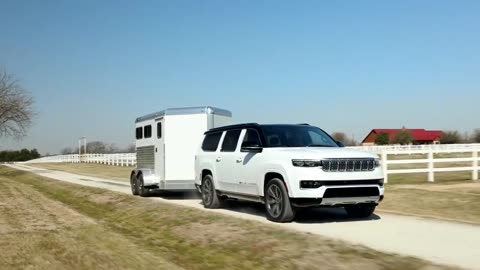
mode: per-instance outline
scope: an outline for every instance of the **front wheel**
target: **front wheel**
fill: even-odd
[[[359,218],[366,218],[372,215],[375,210],[376,206],[377,205],[369,204],[360,205],[362,204],[358,205],[345,206],[345,209],[347,213],[350,217]]]
[[[265,202],[266,216],[268,220],[276,222],[289,222],[293,220],[295,216],[295,210],[291,205],[287,190],[283,182],[279,178],[274,178],[268,182],[265,188]]]

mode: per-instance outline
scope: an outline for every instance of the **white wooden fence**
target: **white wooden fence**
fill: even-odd
[[[478,180],[480,157],[479,159],[480,144],[442,144],[438,145],[412,145],[364,146],[348,147],[354,149],[371,152],[378,154],[384,171],[384,179],[387,183],[390,174],[399,174],[425,173],[429,182],[435,182],[435,173],[446,172],[452,172],[471,171],[472,175],[471,180]],[[67,162],[74,163],[82,162],[89,163],[95,163],[119,166],[136,166],[136,157],[135,153],[121,153],[119,154],[106,154],[62,155],[46,157],[29,161],[28,163]],[[417,164],[426,164],[426,168],[412,168],[392,169],[388,166],[397,164],[412,165],[413,167]],[[449,163],[447,167],[434,167],[440,163]],[[412,158],[419,154],[427,157],[425,158]],[[442,153],[451,153],[443,157],[437,157]],[[396,158],[392,159],[393,155],[401,155],[401,159]],[[463,166],[458,166],[455,164],[460,162]],[[472,165],[464,166],[465,162]],[[455,157],[460,154],[464,157]]]
[[[380,158],[381,156],[381,163],[384,173],[384,180],[386,184],[388,181],[388,176],[394,174],[427,173],[428,182],[435,182],[435,172],[450,172],[471,171],[472,175],[471,180],[478,180],[479,164],[480,159],[479,154],[480,148],[476,147],[472,149],[461,149],[439,150],[434,150],[430,149],[426,150],[387,150],[381,151]],[[426,168],[414,168],[392,169],[388,168],[388,165],[393,165],[396,164],[401,164],[405,165],[418,164],[427,164]],[[415,154],[426,155],[427,158],[414,159],[406,157],[403,159],[388,159],[390,155],[413,155]],[[440,154],[442,153],[448,153],[452,157],[435,157],[435,154]],[[449,167],[434,167],[438,163],[448,163]],[[470,166],[460,165],[456,165],[456,163],[461,162],[461,164],[470,163]],[[465,157],[455,157],[455,154],[461,154]]]
[[[121,166],[136,166],[136,153],[118,153],[116,154],[84,154],[80,155],[78,154],[64,155],[50,156],[32,160],[31,160],[26,163],[58,163],[62,162],[73,163],[95,163],[108,165]]]

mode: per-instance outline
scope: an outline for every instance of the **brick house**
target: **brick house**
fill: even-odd
[[[375,129],[371,130],[369,134],[365,138],[362,142],[362,145],[374,145],[376,138],[379,133],[386,133],[389,135],[390,143],[392,143],[395,137],[398,132],[403,130],[407,130],[411,133],[412,137],[412,144],[438,144],[443,133],[442,131],[438,130],[413,129],[408,129],[402,128],[404,129]]]

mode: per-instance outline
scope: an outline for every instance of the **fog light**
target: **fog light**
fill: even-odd
[[[302,180],[301,182],[300,180],[300,188],[309,189],[313,189],[318,188],[322,186],[321,181],[306,180]]]

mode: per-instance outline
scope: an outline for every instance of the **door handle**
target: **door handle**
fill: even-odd
[[[222,159],[218,157],[217,159],[216,157],[216,162],[220,162],[221,160]]]
[[[237,161],[235,162],[240,163],[244,160],[240,158],[240,159],[235,160]]]

